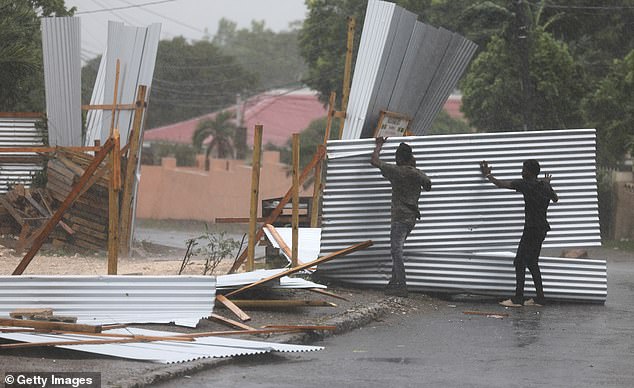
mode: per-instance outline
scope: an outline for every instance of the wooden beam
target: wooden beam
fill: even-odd
[[[0,118],[40,118],[44,117],[44,113],[40,112],[0,112]]]
[[[252,327],[237,321],[227,318],[226,318],[214,313],[212,313],[209,318],[231,327],[232,327],[245,330],[253,330],[256,329]]]
[[[37,153],[50,153],[59,151],[60,149],[81,152],[98,152],[102,147],[86,146],[84,147],[0,147],[0,153],[22,153],[26,152]]]
[[[216,298],[217,302],[219,302],[236,315],[241,321],[245,322],[251,320],[251,317],[239,308],[237,305],[221,294],[216,294]]]
[[[281,272],[277,274],[255,282],[233,291],[225,295],[227,297],[240,293],[270,281],[281,278],[328,261],[340,256],[346,255],[353,252],[369,247],[373,244],[371,240],[367,240],[353,245],[349,247],[329,254],[312,261],[287,270]]]
[[[311,161],[304,169],[300,178],[300,185],[303,183],[317,163],[324,157],[326,149],[321,144],[317,150]],[[267,224],[272,224],[281,213],[284,207],[288,202],[292,194],[292,189],[289,189],[283,198],[282,198],[277,206],[262,223]],[[229,273],[234,273],[244,262],[248,253],[245,249],[234,263]],[[257,240],[261,239],[264,233],[262,227],[260,227],[256,236]]]
[[[319,214],[322,189],[322,172],[323,160],[321,160],[315,165],[314,179],[312,205],[311,208],[310,224],[311,228],[317,228],[319,225]],[[336,101],[336,92],[332,91],[330,95],[326,127],[324,136],[323,145],[326,146],[327,142],[330,138],[334,108]]]
[[[299,213],[299,171],[300,149],[300,135],[295,132],[292,136],[292,212],[291,229],[292,233],[291,262],[291,266],[294,267],[298,265],[298,235]]]
[[[111,169],[109,189],[109,206],[108,217],[109,221],[108,236],[108,254],[107,273],[110,275],[117,275],[119,244],[119,224],[120,202],[119,195],[121,183],[120,176],[121,169],[120,162],[120,136],[118,128],[114,128],[112,138],[114,144],[110,156],[110,165]]]
[[[115,124],[116,109],[118,93],[118,88],[120,73],[120,61],[118,58],[116,61],[116,69],[115,76],[114,91],[113,104],[111,112],[112,115],[111,120],[110,130],[109,137],[112,137],[114,132]]]
[[[262,237],[256,237],[256,224],[258,208],[259,188],[260,167],[261,159],[261,153],[263,126],[261,125],[255,125],[254,136],[252,171],[251,189],[250,202],[250,217],[248,233],[247,261],[246,270],[249,271],[254,271],[254,258],[256,241]]]
[[[219,217],[214,219],[215,223],[248,223],[251,219],[247,217]],[[266,219],[262,217],[258,217],[256,222],[260,223],[262,222]]]
[[[15,269],[12,275],[21,275],[27,267],[46,239],[53,229],[61,219],[63,215],[70,207],[78,197],[79,193],[87,183],[92,175],[113,147],[113,141],[109,139],[95,156],[90,165],[86,168],[85,172],[80,178],[66,198],[62,203],[55,213],[49,220],[35,240],[30,249]]]
[[[96,104],[94,105],[82,105],[82,110],[134,110],[137,108],[137,104],[115,104],[117,105],[111,104]]]
[[[26,327],[45,330],[62,330],[86,333],[99,333],[102,329],[101,325],[92,325],[69,323],[45,321],[36,320],[14,319],[0,318],[0,325],[4,326],[21,327]]]
[[[232,300],[238,307],[245,308],[286,308],[309,307],[336,307],[337,305],[328,301],[318,300],[304,300],[294,299],[272,300],[257,299],[253,300]]]
[[[132,221],[134,217],[133,211],[134,207],[134,197],[136,193],[136,175],[141,143],[141,131],[143,120],[147,87],[144,85],[139,85],[137,93],[133,123],[128,142],[127,160],[126,169],[123,182],[123,188],[120,221],[120,250],[125,256],[129,255],[132,237]]]
[[[270,224],[266,224],[265,227],[270,233],[274,239],[280,247],[280,248],[286,256],[290,259],[292,255],[292,251],[291,250],[277,231],[274,226]]]
[[[5,196],[3,195],[4,196],[0,196],[0,203],[15,220],[16,222],[22,226],[24,226],[25,222],[24,219],[17,210],[13,206],[10,202],[6,200]]]
[[[353,17],[349,17],[348,22],[347,39],[346,52],[342,93],[341,111],[345,112],[347,108],[350,90],[352,64],[352,60],[356,19]],[[342,137],[345,120],[340,120],[339,139],[343,138]]]
[[[342,296],[329,292],[319,288],[309,288],[311,289],[307,289],[310,291],[324,295],[325,295],[338,299],[340,299],[345,301],[349,301],[348,299]]]

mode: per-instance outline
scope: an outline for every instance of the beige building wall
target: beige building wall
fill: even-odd
[[[251,166],[240,160],[212,159],[209,171],[204,171],[204,160],[201,155],[198,160],[198,167],[177,167],[175,158],[163,158],[161,166],[142,165],[138,196],[136,217],[144,219],[162,219],[195,220],[211,222],[220,217],[249,217],[249,213],[252,172]],[[284,196],[292,184],[292,177],[287,174],[288,166],[279,162],[279,151],[263,151],[259,190],[258,215],[261,216],[261,200]],[[300,195],[312,195],[312,187],[304,191],[300,191]]]

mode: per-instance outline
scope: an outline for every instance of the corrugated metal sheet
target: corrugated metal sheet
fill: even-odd
[[[120,69],[117,102],[125,104],[133,103],[136,98],[138,85],[145,85],[149,88],[145,101],[149,98],[160,34],[161,24],[153,24],[147,27],[136,27],[126,26],[122,23],[110,21],[108,27],[107,55],[103,55],[99,73],[93,91],[94,104],[111,104],[114,94],[114,88],[116,77],[116,66],[117,58],[120,62]],[[85,143],[90,146],[96,139],[100,139],[103,144],[109,136],[112,117],[112,111],[105,110],[90,119]],[[122,148],[128,141],[134,112],[130,110],[121,110],[115,118],[115,126],[120,130]],[[101,122],[96,121],[101,116]]]
[[[50,146],[82,146],[81,82],[81,25],[80,18],[72,17],[52,17],[50,18],[42,18],[42,40],[45,86],[49,141]]]
[[[463,73],[477,46],[459,35],[442,28],[438,29],[416,21],[416,15],[394,4],[381,1],[370,0],[367,7],[362,36],[356,61],[342,139],[351,139],[371,137],[379,119],[381,109],[404,114],[412,118],[411,131],[418,136],[424,134]]]
[[[217,276],[217,289],[225,291],[236,289],[261,280],[278,274],[288,269],[285,268],[281,268],[279,269],[263,269],[247,272],[234,274],[222,275]],[[305,288],[327,288],[326,286],[298,277],[293,277],[285,276],[277,280],[267,283],[268,286],[275,289]]]
[[[461,252],[464,258],[470,257],[471,252],[515,250],[523,229],[523,200],[521,195],[511,190],[499,189],[482,177],[478,163],[485,158],[491,163],[495,176],[501,179],[520,179],[522,163],[525,159],[534,158],[540,161],[543,173],[547,172],[553,175],[552,185],[560,197],[559,202],[550,206],[548,218],[552,228],[544,243],[544,247],[571,247],[600,246],[595,161],[595,130],[590,129],[524,132],[512,132],[396,138],[389,138],[381,154],[382,160],[394,162],[394,153],[400,141],[406,141],[412,146],[419,167],[429,175],[432,181],[432,192],[423,192],[419,202],[422,218],[406,242],[405,256],[441,252]],[[354,282],[360,281],[352,272],[366,273],[366,268],[377,268],[373,261],[390,261],[389,242],[391,186],[369,162],[370,155],[374,147],[373,139],[329,142],[326,184],[323,199],[323,212],[321,254],[327,254],[344,248],[361,239],[372,239],[374,243],[372,247],[319,266],[319,273],[327,277],[343,276]],[[378,273],[371,271],[369,276],[375,281],[382,279]],[[576,266],[567,261],[565,267],[574,272]],[[352,265],[355,269],[351,271],[347,265]],[[464,274],[470,278],[478,275]]]
[[[29,187],[34,175],[43,170],[44,164],[44,158],[36,153],[25,152],[23,153],[4,153],[0,154],[0,193],[4,193],[8,191],[9,186],[18,183],[22,183]],[[22,147],[45,146],[45,136],[43,131],[36,126],[42,120],[38,118],[12,118],[2,117],[0,120],[0,147]]]
[[[317,259],[319,256],[321,236],[321,228],[298,228],[298,263],[301,265]],[[275,229],[286,245],[292,250],[292,228],[284,227],[279,227]],[[274,247],[279,249],[280,247],[278,243],[268,229],[263,228],[267,238]],[[279,252],[287,258],[291,263],[291,258],[286,256],[285,252],[281,251]]]
[[[201,318],[209,316],[213,309],[215,298],[215,278],[210,276],[66,276],[31,275],[27,276],[0,276],[0,316],[8,316],[11,311],[20,308],[52,308],[55,314],[74,316],[78,317],[78,323],[93,324],[134,323],[174,323],[185,326],[195,326]]]
[[[303,352],[323,350],[324,347],[286,344],[221,337],[200,337],[191,342],[178,342],[172,341],[141,343],[106,344],[98,345],[63,345],[58,347],[67,349],[117,357],[168,364],[184,362],[207,358],[222,358],[276,352]],[[0,333],[0,338],[30,343],[81,340],[103,340],[104,337],[86,335],[54,334],[7,333]],[[177,333],[136,328],[126,328],[105,331],[105,333],[132,335],[141,335],[161,337],[166,336],[172,336]]]

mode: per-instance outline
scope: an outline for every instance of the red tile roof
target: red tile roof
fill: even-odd
[[[317,93],[305,89],[296,91],[271,91],[258,95],[247,100],[244,117],[244,123],[247,130],[247,142],[251,145],[253,141],[253,131],[256,124],[263,124],[263,144],[271,143],[277,145],[284,145],[293,133],[298,133],[307,128],[311,121],[327,116],[327,110],[322,103],[318,100]],[[193,134],[200,119],[214,118],[218,112],[214,112],[196,118],[152,129],[146,130],[144,134],[144,141],[159,141],[177,143],[191,144]],[[225,109],[235,111],[235,105]]]

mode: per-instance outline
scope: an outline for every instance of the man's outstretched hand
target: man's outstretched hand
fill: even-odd
[[[489,166],[487,161],[484,160],[480,162],[480,169],[484,177],[490,174],[491,174],[491,167]]]

